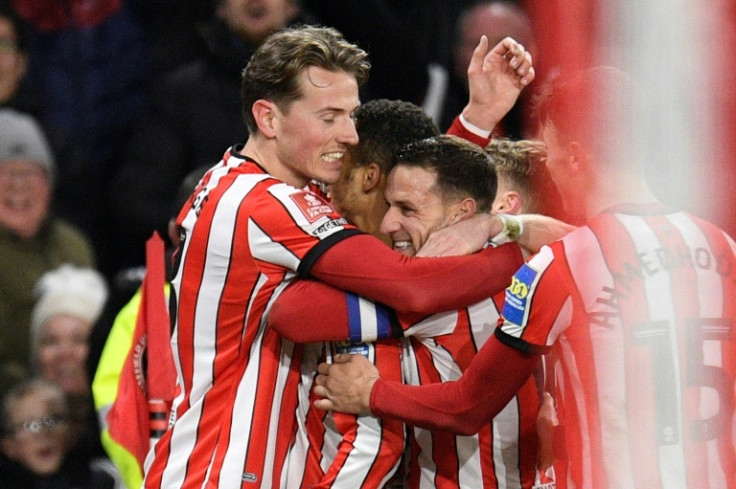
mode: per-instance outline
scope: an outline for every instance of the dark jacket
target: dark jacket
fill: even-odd
[[[58,472],[48,476],[38,476],[17,463],[0,454],[0,487],[16,489],[116,489],[119,478],[114,472],[114,468],[108,460],[95,460],[90,463],[70,456],[66,459]]]

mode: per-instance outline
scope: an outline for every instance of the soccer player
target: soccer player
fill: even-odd
[[[600,67],[557,82],[542,105],[543,135],[548,148],[547,167],[561,194],[567,212],[584,214],[587,224],[544,249],[518,271],[506,293],[502,324],[486,343],[459,381],[418,387],[380,380],[373,369],[358,356],[336,357],[343,364],[321,365],[316,391],[326,398],[318,403],[323,408],[395,417],[412,424],[473,434],[505,405],[534,367],[540,354],[554,347],[561,362],[557,396],[569,462],[568,487],[736,488],[736,455],[733,442],[734,390],[736,347],[733,328],[736,318],[736,242],[722,230],[685,212],[668,208],[658,201],[646,184],[643,159],[622,152],[616,128],[630,124],[635,88],[627,76],[614,68]]]
[[[480,212],[490,212],[496,192],[496,176],[488,156],[478,147],[449,136],[439,136],[410,144],[395,157],[385,194],[389,207],[380,226],[381,231],[390,237],[395,250],[411,257],[432,232]],[[531,488],[536,480],[537,439],[535,425],[540,394],[531,376],[516,398],[477,435],[456,437],[453,433],[412,428],[411,459],[409,467],[409,486],[419,488],[438,484],[442,487],[486,487]],[[419,384],[456,379],[494,329],[503,300],[503,293],[494,300],[490,298],[463,309],[424,317],[399,317],[401,324],[394,324],[394,329],[401,327],[410,339],[403,352],[404,382]],[[393,318],[392,312],[379,305],[350,308],[351,299],[341,292],[314,281],[301,281],[288,288],[276,301],[269,320],[274,327],[296,341],[304,340],[302,330],[342,330],[350,321],[379,322],[381,318]],[[299,305],[317,296],[320,303],[319,311],[302,309]],[[371,359],[368,345],[353,349]],[[521,141],[519,147],[531,146],[533,142]],[[366,424],[371,417],[359,417]],[[377,436],[375,444],[378,449],[381,438]],[[343,445],[358,444],[349,439]],[[539,210],[530,205],[528,210]],[[520,189],[519,195],[528,193]]]
[[[247,143],[229,148],[222,160],[208,172],[180,214],[181,240],[175,259],[172,286],[174,328],[172,338],[180,392],[172,407],[171,427],[150,451],[145,466],[145,488],[218,487],[277,487],[291,433],[298,389],[302,349],[265,326],[272,302],[294,277],[307,275],[398,308],[428,314],[474,302],[505,286],[507,275],[523,261],[518,246],[509,245],[468,256],[428,260],[408,260],[390,251],[378,240],[350,226],[310,184],[314,179],[328,184],[337,181],[346,149],[359,142],[351,116],[359,104],[358,88],[370,69],[366,53],[343,39],[334,29],[305,26],[275,33],[255,52],[243,73],[242,97],[244,117],[249,134]],[[527,57],[519,46],[499,47],[520,74],[517,84],[523,85],[534,78]],[[374,340],[381,336],[374,331],[352,331],[357,339]],[[498,218],[494,224],[492,236],[506,228]]]

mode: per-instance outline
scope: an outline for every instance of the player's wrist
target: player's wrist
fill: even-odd
[[[524,231],[523,221],[516,216],[508,214],[495,214],[495,217],[501,222],[501,229],[494,234],[489,240],[490,243],[496,246],[512,242],[517,241]]]
[[[460,114],[460,121],[465,129],[478,136],[486,139],[490,138],[492,132],[498,122],[494,117],[489,117],[486,109],[480,107],[472,102],[469,102]]]

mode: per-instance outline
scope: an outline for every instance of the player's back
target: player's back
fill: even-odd
[[[551,336],[558,335],[556,345],[565,375],[557,381],[560,394],[558,408],[564,413],[571,478],[583,487],[712,488],[736,488],[736,459],[733,446],[734,380],[736,373],[736,347],[734,326],[736,303],[736,261],[733,241],[714,226],[681,212],[669,212],[658,205],[644,208],[622,208],[596,216],[590,224],[553,245],[554,259],[545,250],[530,263],[537,277],[522,284],[530,288],[528,301],[542,290],[550,293],[536,298],[560,303],[555,316],[550,315]],[[578,294],[566,299],[562,292],[550,292],[552,288],[567,289],[566,280],[572,280]]]

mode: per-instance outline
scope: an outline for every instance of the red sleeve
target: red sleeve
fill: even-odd
[[[429,314],[461,308],[492,296],[506,288],[510,282],[513,274],[524,263],[520,248],[514,243],[495,248],[489,248],[469,256],[434,258],[409,258],[395,252],[372,236],[360,234],[351,236],[334,244],[322,252],[308,272],[316,278],[338,288],[350,291],[386,305],[398,311]]]
[[[399,382],[378,379],[371,392],[370,407],[375,416],[398,418],[408,424],[430,429],[451,431],[463,435],[475,434],[485,424],[489,423],[495,415],[503,409],[532,373],[540,358],[538,354],[526,354],[512,347],[504,345],[493,335],[483,346],[459,380],[418,386],[405,385]]]
[[[491,138],[486,138],[474,133],[465,127],[460,120],[460,115],[456,116],[447,132],[448,135],[453,135],[464,139],[474,143],[483,148],[491,141]]]
[[[269,325],[285,338],[298,343],[305,343],[323,341],[340,341],[348,339],[349,333],[346,294],[343,290],[337,289],[323,283],[306,279],[295,281],[286,288],[273,304],[268,316]]]

